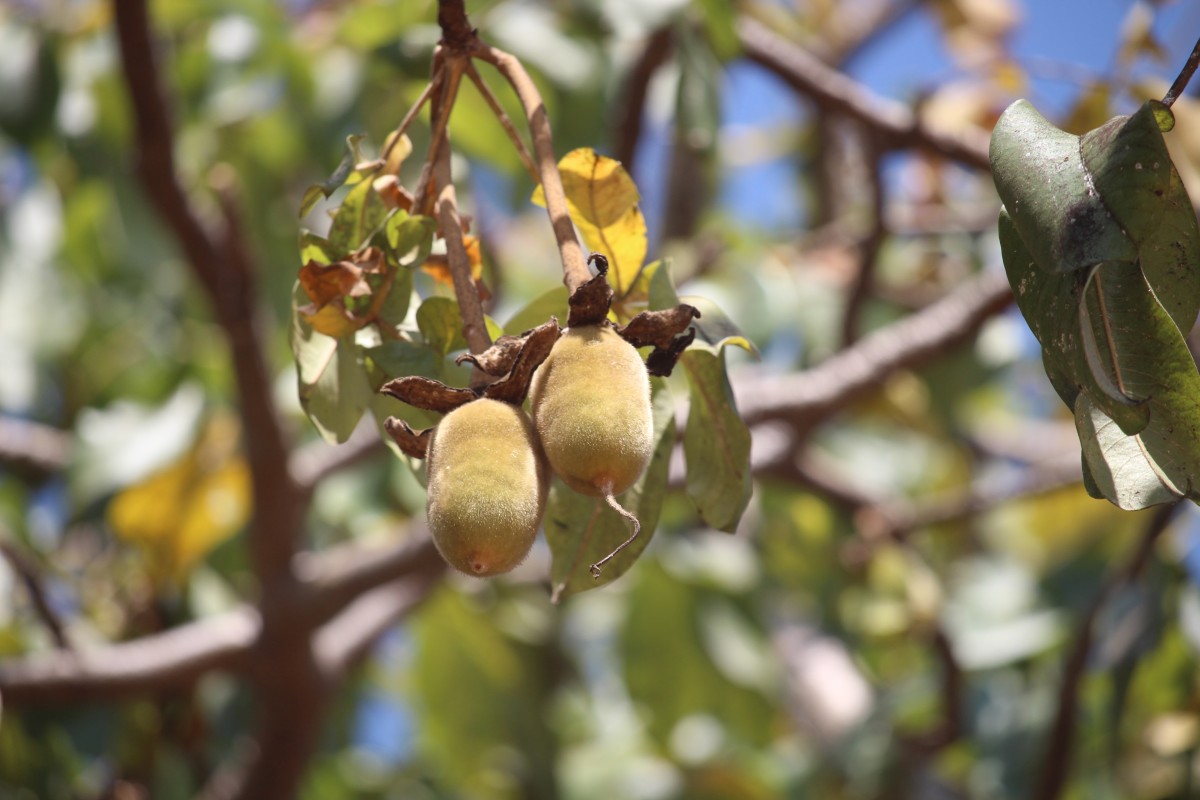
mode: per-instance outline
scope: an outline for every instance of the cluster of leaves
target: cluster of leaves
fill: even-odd
[[[300,396],[307,415],[329,441],[345,441],[368,406],[381,424],[402,405],[401,422],[423,413],[378,393],[390,380],[403,377],[445,378],[448,358],[464,346],[461,312],[453,299],[436,294],[422,299],[416,296],[411,274],[432,259],[433,222],[428,217],[410,216],[404,207],[389,209],[376,174],[379,162],[362,162],[353,137],[344,160],[329,181],[308,190],[301,213],[346,183],[351,189],[334,213],[328,238],[305,231],[300,240],[302,266],[294,297],[292,342],[300,372]],[[752,345],[717,307],[699,297],[681,299],[702,309],[694,342],[680,360],[688,381],[692,409],[683,439],[688,468],[687,489],[706,523],[721,530],[733,531],[750,498],[749,432],[737,413],[725,367],[724,348],[732,343],[752,351]],[[580,496],[556,481],[548,502],[544,529],[554,557],[551,576],[559,598],[613,581],[629,569],[651,540],[666,495],[670,457],[677,438],[674,397],[665,378],[653,378],[654,454],[649,467],[621,500],[642,522],[643,535],[614,558],[598,583],[587,570],[626,537],[626,522],[597,499]],[[637,188],[620,163],[585,148],[569,152],[558,165],[572,218],[589,249],[607,255],[613,299],[609,317],[619,323],[629,322],[639,311],[672,309],[680,304],[665,262],[646,263],[647,236]],[[554,317],[568,319],[566,288],[557,287],[542,294],[516,313],[502,329],[488,318],[489,333],[518,336]],[[407,316],[414,296],[419,303],[413,328]],[[532,202],[545,204],[540,185]]]
[[[1150,100],[1133,115],[1118,117],[1080,137],[1058,130],[1023,100],[1006,110],[992,136],[991,157],[996,185],[1004,204],[998,228],[1005,265],[1020,308],[1042,346],[1045,369],[1059,396],[1073,411],[1082,447],[1085,483],[1090,493],[1128,510],[1200,496],[1200,380],[1185,338],[1200,309],[1200,233],[1192,206],[1161,135],[1175,125],[1170,109]]]

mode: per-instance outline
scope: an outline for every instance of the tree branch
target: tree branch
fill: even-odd
[[[641,54],[628,73],[621,92],[614,130],[614,158],[622,163],[631,175],[634,170],[637,145],[641,137],[642,123],[649,84],[654,75],[666,60],[671,51],[671,26],[667,25],[656,30],[647,39]]]
[[[1158,539],[1167,528],[1182,504],[1177,503],[1158,507],[1153,513],[1141,538],[1130,559],[1113,573],[1103,584],[1081,620],[1076,640],[1065,660],[1056,713],[1047,737],[1042,769],[1032,796],[1035,800],[1054,800],[1061,796],[1070,773],[1075,736],[1079,685],[1085,672],[1092,642],[1094,623],[1100,611],[1114,592],[1127,583],[1137,579],[1149,560]]]
[[[749,425],[771,420],[785,420],[803,432],[857,400],[869,395],[897,370],[920,366],[972,339],[985,321],[1008,306],[1014,298],[1004,275],[988,271],[974,277],[937,302],[899,321],[874,332],[851,347],[840,351],[815,367],[783,376],[774,375],[734,382],[735,396],[743,418]]]
[[[250,543],[259,579],[267,584],[287,571],[299,531],[299,497],[286,469],[279,468],[287,461],[287,447],[273,402],[272,380],[261,346],[252,266],[247,260],[247,248],[225,232],[214,234],[204,228],[177,179],[173,151],[173,132],[157,78],[159,74],[145,0],[118,0],[113,4],[124,80],[132,106],[135,132],[136,168],[148,198],[178,242],[189,265],[208,294],[216,316],[229,341],[253,482],[255,520]]]
[[[193,622],[128,642],[72,651],[55,651],[19,658],[9,658],[0,664],[0,692],[7,706],[70,705],[101,701],[115,702],[129,698],[152,696],[164,689],[188,686],[206,672],[219,670],[240,671],[246,668],[251,649],[261,627],[257,611],[249,606],[242,606],[233,611]]]
[[[49,602],[37,567],[27,555],[19,550],[11,541],[11,532],[0,528],[0,553],[20,579],[25,588],[35,612],[58,648],[70,651],[74,649],[67,636],[61,621]]]
[[[1198,40],[1180,72],[1162,100],[1163,105],[1170,108],[1183,93],[1200,63],[1200,40]]]
[[[799,46],[776,33],[759,21],[743,16],[737,26],[739,40],[747,57],[776,74],[794,89],[825,108],[857,120],[885,135],[884,141],[889,149],[921,148],[981,170],[990,171],[987,136],[982,130],[956,136],[930,129],[902,104],[876,95],[844,74],[828,66]]]
[[[569,216],[566,198],[558,168],[548,116],[541,95],[519,60],[509,54],[487,45],[476,38],[470,49],[470,54],[495,66],[514,89],[526,114],[531,133],[536,161],[545,197],[546,207],[557,241],[564,273],[564,283],[570,291],[587,282],[591,276],[580,244]]]

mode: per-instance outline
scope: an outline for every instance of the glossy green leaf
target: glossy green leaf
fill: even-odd
[[[703,349],[688,348],[680,360],[689,381],[691,402],[683,444],[687,465],[687,491],[706,523],[715,528],[728,532],[734,531],[750,499],[752,487],[750,464],[750,431],[738,414],[726,372],[724,351],[713,353]]]
[[[308,214],[320,199],[327,198],[345,183],[354,170],[355,166],[362,160],[359,150],[359,144],[364,137],[362,134],[353,134],[346,138],[344,154],[336,169],[326,181],[312,185],[306,190],[302,200],[298,216],[303,217]]]
[[[1149,408],[1112,388],[1106,371],[1094,372],[1085,348],[1083,298],[1090,272],[1048,272],[1039,268],[1006,212],[1002,211],[999,223],[999,238],[1008,280],[1013,287],[1018,307],[1043,348],[1043,359],[1053,384],[1066,404],[1073,408],[1080,388],[1128,433],[1137,433],[1149,422]],[[1092,325],[1088,325],[1086,341],[1094,348],[1097,338]],[[1137,269],[1133,264],[1127,264],[1128,269]]]
[[[544,521],[544,531],[553,556],[551,580],[556,600],[610,583],[623,575],[638,559],[653,537],[667,490],[670,457],[675,443],[674,401],[664,379],[654,377],[652,381],[655,448],[650,464],[638,481],[618,498],[622,506],[638,517],[642,527],[638,538],[605,565],[599,578],[591,577],[590,566],[606,556],[630,536],[629,523],[608,507],[602,499],[583,496],[556,480],[549,496]]]
[[[387,210],[382,200],[369,181],[362,181],[350,190],[333,219],[328,238],[333,246],[347,252],[352,252],[361,248],[385,220]]]
[[[1040,268],[1053,272],[1067,272],[1091,266],[1103,261],[1136,261],[1136,249],[1105,205],[1104,201],[1090,186],[1081,155],[1079,138],[1058,129],[1043,117],[1027,101],[1021,100],[1008,107],[997,123],[992,135],[990,155],[997,190],[1019,234]]]
[[[1200,481],[1200,378],[1182,334],[1155,297],[1139,271],[1102,265],[1093,279],[1099,299],[1108,309],[1113,361],[1121,367],[1117,373],[1123,391],[1144,402],[1149,414],[1149,424],[1134,438],[1120,435],[1087,395],[1079,398],[1075,408],[1078,429],[1093,480],[1106,497],[1122,508],[1139,508],[1184,496],[1194,496]]]

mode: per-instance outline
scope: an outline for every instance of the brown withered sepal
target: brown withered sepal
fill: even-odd
[[[421,376],[406,376],[390,380],[379,389],[380,393],[385,394],[415,407],[444,414],[477,398],[478,394],[473,390],[450,387],[439,381]]]
[[[403,452],[411,457],[423,459],[426,457],[433,429],[427,429],[420,431],[414,431],[406,421],[393,417],[388,417],[384,423],[385,430],[401,450]]]
[[[602,323],[606,320],[614,292],[608,283],[606,276],[609,267],[607,257],[593,252],[588,259],[588,264],[595,262],[598,272],[592,279],[576,288],[571,294],[568,301],[569,305],[568,327],[580,327]]]
[[[483,392],[484,396],[516,405],[522,404],[528,394],[535,370],[542,364],[561,335],[561,331],[556,318],[552,317],[549,322],[523,333],[519,339],[522,345],[513,360],[505,377],[487,386]]]

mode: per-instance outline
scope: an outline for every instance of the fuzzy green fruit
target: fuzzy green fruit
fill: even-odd
[[[509,571],[522,562],[532,547],[544,511],[549,476],[540,454],[530,418],[523,410],[496,400],[481,398],[449,412],[434,431],[428,449],[428,491],[427,516],[434,541],[445,560],[459,571],[476,576],[489,576]]]
[[[550,466],[569,487],[588,496],[609,497],[627,490],[643,473],[653,453],[653,426],[649,377],[638,351],[606,324],[571,328],[561,337],[534,376],[531,394],[534,425]]]

